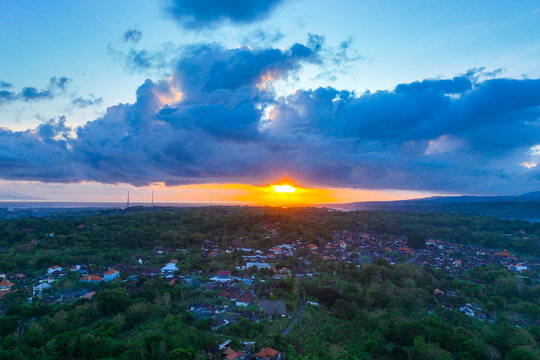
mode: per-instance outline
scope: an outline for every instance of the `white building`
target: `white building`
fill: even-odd
[[[255,267],[259,270],[262,269],[269,269],[271,268],[269,264],[268,263],[258,262],[248,262],[246,265],[247,268],[254,267]]]
[[[103,280],[107,282],[115,279],[119,277],[120,276],[120,272],[119,271],[114,269],[110,269],[110,270],[104,273]]]
[[[177,262],[169,262],[171,263],[167,263],[164,267],[161,268],[160,272],[165,275],[168,274],[172,274],[178,270],[176,263]]]
[[[34,285],[33,288],[33,296],[37,296],[39,297],[41,296],[43,291],[52,287],[52,286],[46,283],[41,283],[37,285]]]
[[[56,271],[63,271],[63,268],[62,267],[58,265],[53,265],[55,266],[52,266],[47,269],[47,273],[50,274]]]
[[[460,311],[466,315],[472,317],[475,315],[474,311],[468,307],[466,306],[462,307],[460,307]]]
[[[231,273],[230,271],[226,271],[220,270],[217,275],[211,278],[210,279],[210,280],[218,282],[229,282],[233,280],[232,276],[231,278]]]

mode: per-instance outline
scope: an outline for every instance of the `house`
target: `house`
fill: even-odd
[[[510,252],[508,250],[504,249],[503,251],[498,252],[497,251],[494,255],[500,258],[509,257],[511,257],[512,256]]]
[[[444,292],[441,290],[437,288],[434,290],[434,295],[444,295]]]
[[[522,271],[528,270],[528,266],[521,263],[519,263],[515,265],[515,271],[521,272]]]
[[[304,277],[308,276],[309,277],[313,277],[313,272],[309,270],[299,269],[297,269],[295,275],[297,277]]]
[[[172,274],[177,271],[178,271],[177,264],[178,261],[173,260],[160,269],[160,273],[163,275]]]
[[[47,269],[47,273],[50,274],[51,274],[56,271],[63,271],[63,268],[61,266],[55,265],[53,266],[52,266]]]
[[[19,280],[23,280],[26,279],[27,276],[25,274],[21,273],[16,273],[11,277],[14,277]]]
[[[240,350],[235,352],[234,351],[226,355],[225,358],[227,360],[242,360],[247,358],[247,354],[243,351]],[[229,347],[228,349],[230,349]],[[229,352],[228,350],[227,352]]]
[[[410,255],[413,251],[413,250],[407,247],[399,247],[398,250],[398,254],[403,255]]]
[[[96,284],[104,280],[103,279],[103,278],[99,276],[95,275],[85,275],[87,276],[83,276],[80,281],[83,282],[91,283]]]
[[[110,270],[104,273],[103,280],[107,282],[110,281],[111,281],[119,277],[120,276],[120,272],[119,271],[114,269],[110,269]]]
[[[211,278],[210,279],[210,280],[218,282],[229,282],[233,280],[231,276],[231,272],[230,271],[220,270],[217,275]]]
[[[33,286],[32,292],[33,294],[33,296],[37,296],[39,297],[42,295],[43,291],[52,287],[52,286],[47,283],[40,283],[40,284]]]
[[[218,252],[214,251],[211,251],[208,255],[208,256],[213,257],[214,257],[218,256]]]
[[[306,246],[308,247],[307,248],[311,250],[312,251],[314,251],[318,249],[318,246],[315,244],[310,244]]]
[[[272,316],[277,315],[282,316],[286,315],[287,311],[285,305],[285,303],[281,300],[274,301],[268,300],[260,300],[258,303],[259,308],[268,316]]]
[[[285,267],[284,267],[280,269],[274,269],[274,273],[273,278],[276,279],[285,279],[289,277],[290,277],[290,271]]]
[[[195,317],[198,318],[205,318],[213,316],[213,315],[218,313],[218,310],[214,307],[208,304],[202,303],[204,304],[194,304],[194,305],[190,307],[190,311],[192,311]]]
[[[235,305],[238,306],[247,307],[254,299],[254,294],[250,292],[249,292],[247,293],[246,293],[236,300]]]
[[[222,351],[222,357],[225,357],[231,354],[235,353],[235,352],[232,348],[228,347]],[[228,346],[226,345],[230,344],[231,340],[227,340],[227,341],[223,343],[218,347],[221,349],[223,349],[222,345],[224,346]]]
[[[468,316],[473,317],[474,317],[475,314],[473,310],[466,306],[462,306],[464,307],[460,307],[460,312],[461,312]]]
[[[11,290],[9,289],[15,284],[5,278],[4,277],[0,283],[0,291],[2,291]]]
[[[214,319],[211,324],[211,328],[214,330],[216,330],[220,328],[229,324],[230,323],[228,320],[224,319]]]
[[[255,267],[259,270],[262,269],[270,269],[270,264],[261,262],[250,262],[246,263],[246,268]]]
[[[278,360],[282,359],[282,353],[278,351],[269,347],[266,347],[259,352],[255,354],[255,359],[258,360]]]

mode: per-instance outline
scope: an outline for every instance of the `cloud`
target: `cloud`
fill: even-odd
[[[367,60],[367,57],[359,54],[357,50],[352,47],[353,39],[354,38],[350,37],[343,41],[336,47],[325,47],[324,53],[321,57],[323,61],[321,66],[322,70],[316,77],[318,79],[327,79],[333,81],[337,80],[337,74],[345,74],[349,72],[353,64],[357,63],[358,61]]]
[[[67,88],[68,84],[73,80],[64,76],[60,77],[54,77],[50,78],[47,88],[41,90],[33,86],[23,87],[19,93],[12,91],[4,90],[0,90],[0,104],[12,102],[20,100],[27,102],[42,100],[48,100],[52,99],[59,94],[64,92]],[[0,88],[11,88],[13,84],[2,82]]]
[[[101,104],[103,102],[103,98],[101,97],[97,98],[92,95],[90,95],[90,96],[86,98],[80,97],[74,97],[71,102],[72,105],[79,108],[84,108],[92,106]]]
[[[436,139],[428,141],[428,146],[425,151],[425,155],[437,154],[441,154],[447,152],[451,152],[460,149],[463,145],[462,141],[456,139],[451,136],[447,135],[442,135]]]
[[[11,88],[12,86],[12,84],[4,81],[0,81],[0,89],[4,89]]]
[[[49,85],[49,89],[54,90],[54,89],[58,89],[62,91],[66,90],[67,85],[73,80],[64,76],[62,77],[52,77],[50,80]]]
[[[188,47],[176,67],[176,75],[178,79],[188,91],[188,93],[197,93],[201,91],[209,92],[217,90],[234,90],[246,86],[253,86],[262,81],[264,75],[268,80],[282,78],[299,69],[302,63],[316,63],[320,61],[319,54],[321,43],[318,37],[312,36],[306,45],[297,43],[285,50],[274,48],[261,48],[253,49],[246,47],[234,49],[224,49],[216,44],[207,44]]]
[[[0,105],[4,103],[8,103],[13,101],[17,99],[17,94],[11,91],[4,90],[0,90]]]
[[[142,36],[142,32],[139,30],[135,28],[131,28],[127,30],[126,30],[123,35],[123,40],[125,43],[129,42],[138,43]]]
[[[259,46],[271,46],[277,42],[284,38],[285,35],[277,29],[267,29],[257,28],[249,33],[240,40],[244,44],[255,44]]]
[[[195,29],[210,28],[228,22],[238,24],[245,24],[260,20],[270,15],[271,13],[279,4],[284,2],[284,0],[266,0],[262,1],[244,0],[229,0],[225,1],[219,0],[200,0],[196,1],[186,0],[168,0],[167,12],[184,28]]]
[[[373,189],[394,189],[469,193],[516,193],[537,190],[540,185],[540,166],[523,166],[537,160],[537,150],[540,143],[540,79],[480,78],[476,72],[467,72],[449,79],[427,79],[397,85],[393,90],[359,93],[330,87],[299,90],[287,96],[277,96],[270,85],[273,81],[291,76],[305,64],[321,62],[321,40],[314,37],[305,44],[295,44],[287,49],[267,48],[248,48],[226,49],[216,44],[201,44],[184,49],[170,76],[158,81],[147,80],[137,90],[137,100],[132,104],[120,104],[110,107],[102,117],[76,128],[69,128],[62,119],[47,122],[36,129],[16,132],[0,129],[0,177],[10,180],[37,180],[51,182],[95,181],[105,183],[129,183],[139,186],[161,181],[169,185],[216,182],[235,182],[262,184],[284,177],[291,178],[306,186],[334,186]]]

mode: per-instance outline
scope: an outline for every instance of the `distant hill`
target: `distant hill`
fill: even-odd
[[[535,222],[540,222],[540,191],[516,196],[461,196],[433,197],[395,201],[383,201],[359,202],[335,205],[335,208],[347,210],[389,210],[445,212],[453,212],[492,216],[509,219],[517,219]]]

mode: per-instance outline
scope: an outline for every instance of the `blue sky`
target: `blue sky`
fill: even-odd
[[[11,84],[2,89],[10,94],[0,105],[0,126],[11,131],[0,154],[0,177],[16,188],[17,181],[78,182],[78,181],[147,186],[150,182],[164,182],[173,185],[204,182],[264,183],[272,180],[272,171],[256,176],[255,159],[231,155],[218,162],[228,163],[228,170],[210,171],[224,140],[233,141],[225,147],[238,152],[250,151],[269,164],[276,177],[293,175],[307,185],[452,193],[482,193],[482,188],[471,184],[481,178],[486,181],[485,193],[516,193],[538,188],[538,171],[535,165],[539,151],[538,102],[535,102],[536,84],[524,81],[540,77],[540,1],[301,1],[302,0],[251,2],[250,6],[217,7],[215,0],[207,0],[207,7],[193,9],[188,1],[0,1],[0,81]],[[112,168],[119,159],[109,156],[85,153],[85,156],[74,155],[82,150],[82,136],[100,125],[130,132],[117,123],[110,108],[121,103],[136,109],[142,102],[135,91],[150,78],[154,84],[146,87],[171,85],[184,95],[177,112],[186,128],[188,119],[208,124],[200,142],[209,141],[206,156],[199,156],[204,149],[170,144],[159,150],[160,160],[167,164],[115,176],[102,175],[109,160]],[[374,94],[378,89],[392,93],[380,101],[392,103],[396,85],[422,82],[424,79],[452,79],[467,73],[472,86],[454,95],[457,104],[439,104],[435,117],[425,120],[422,131],[400,137],[390,131],[369,137],[361,131],[376,132],[377,128],[366,126],[375,110],[365,109],[376,105],[351,105],[346,116],[335,109],[322,121],[340,122],[343,128],[358,132],[354,140],[333,132],[330,126],[310,122],[309,127],[321,126],[331,137],[299,129],[299,123],[309,121],[290,114],[293,101],[298,106],[300,99],[290,94],[307,94],[311,89],[330,87],[349,94],[343,95],[343,107],[353,101],[374,104],[374,97],[361,97],[367,89]],[[205,78],[191,79],[182,67],[203,60],[196,53],[202,44],[212,44],[206,58],[233,59],[229,49],[247,46],[267,61],[267,49],[283,50],[282,58],[257,70],[272,71],[272,79],[263,93],[245,95],[242,99],[265,113],[241,120],[244,110],[229,104],[219,111],[219,119],[231,118],[217,127],[211,120],[215,114],[194,115],[194,103],[207,111],[210,103],[215,107],[216,92],[194,86]],[[499,114],[488,114],[490,127],[441,126],[440,131],[425,130],[433,121],[454,112],[463,124],[477,120],[465,99],[473,89],[485,89],[487,100],[473,104],[481,108],[499,101],[489,96],[504,96],[505,91],[524,92],[533,98],[528,102],[500,107]],[[265,146],[284,146],[293,140],[302,143],[304,152],[325,151],[327,164],[320,168],[306,155],[298,155],[295,162],[279,166],[279,159],[259,150]],[[10,148],[10,141],[39,141],[42,153],[49,151],[72,168],[67,172],[40,160],[33,153],[39,144]],[[260,133],[273,107],[280,131],[298,135],[294,140],[274,133],[260,142]],[[48,147],[44,138],[28,139],[23,132],[40,126],[51,131]],[[93,134],[106,152],[120,149],[102,132]],[[348,158],[351,165],[337,163],[334,177],[320,177],[334,160]],[[315,51],[313,56],[299,57],[290,53],[296,43]],[[513,133],[513,147],[496,138],[498,131]],[[381,115],[379,120],[392,124],[392,116],[407,110],[397,103],[395,113]],[[21,96],[24,88],[34,88],[42,97],[38,99]],[[477,133],[493,134],[493,143],[477,145],[482,142]],[[144,55],[148,66],[136,66],[133,55]],[[507,123],[510,131],[498,122],[499,116],[516,119]],[[394,129],[414,127],[410,119],[400,125],[398,120]],[[64,88],[49,79],[69,78]],[[318,38],[320,50],[309,46],[309,39]],[[440,159],[427,159],[438,145]],[[238,88],[228,88],[229,96],[240,96]],[[244,138],[230,140],[232,128]],[[189,171],[170,171],[169,167],[189,167]],[[380,177],[380,181],[362,181],[365,176]],[[426,107],[425,102],[438,99],[411,99]],[[440,185],[419,178],[433,176]],[[481,159],[487,168],[472,168]],[[241,85],[255,88],[255,82],[248,80]],[[76,127],[94,124],[78,134]],[[126,31],[140,34],[125,40]],[[490,81],[506,79],[519,82],[495,83]],[[402,157],[404,151],[423,155]],[[399,163],[409,162],[409,167],[396,169]],[[60,145],[61,133],[70,138]],[[460,161],[447,158],[452,152]],[[176,107],[170,102],[160,106]],[[302,174],[292,174],[301,167]]]

